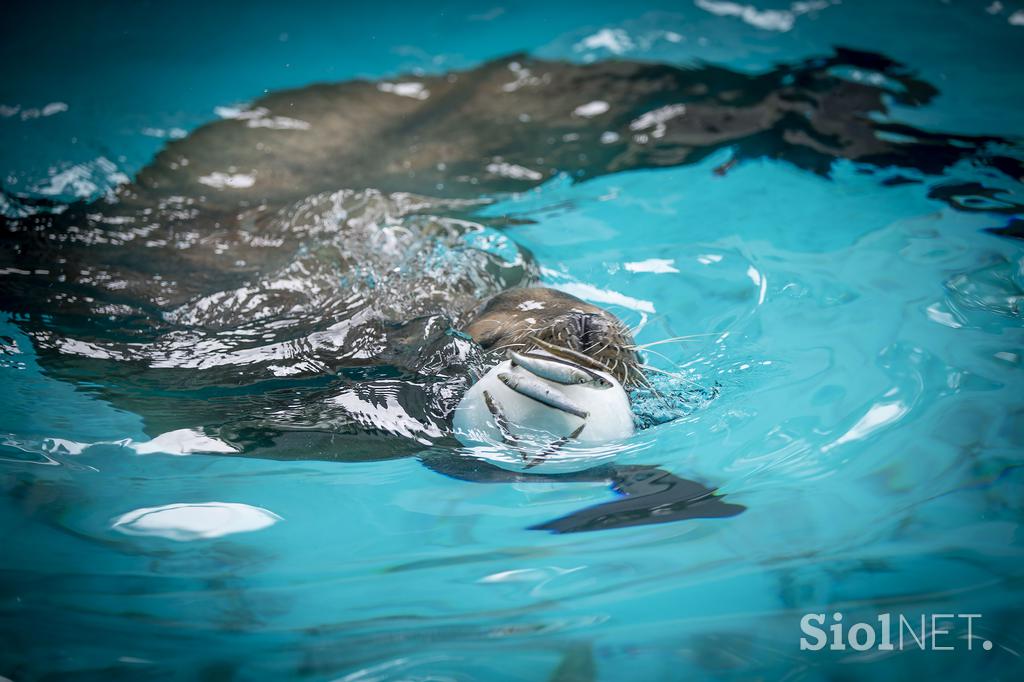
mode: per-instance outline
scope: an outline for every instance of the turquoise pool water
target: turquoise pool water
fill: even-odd
[[[97,396],[106,376],[63,382],[58,368],[41,363],[20,316],[4,314],[0,438],[0,676],[10,679],[331,679],[354,680],[685,679],[904,679],[914,674],[966,679],[1019,679],[1022,671],[1022,522],[1024,433],[1024,241],[989,232],[1021,219],[1022,180],[969,160],[933,176],[837,161],[828,178],[770,159],[744,161],[717,175],[731,155],[724,149],[695,165],[613,174],[575,185],[563,177],[481,209],[481,219],[513,217],[502,233],[535,256],[544,282],[610,308],[638,330],[641,344],[684,335],[692,338],[653,347],[652,362],[718,394],[681,418],[640,431],[620,458],[622,464],[650,464],[715,487],[748,510],[738,516],[554,536],[527,527],[615,497],[605,483],[472,483],[440,475],[413,457],[373,462],[289,461],[186,453],[190,445],[145,428],[143,417]],[[97,196],[137,172],[165,142],[264,92],[319,81],[465,68],[520,49],[552,59],[633,58],[683,65],[708,62],[751,73],[846,46],[883,53],[907,65],[941,93],[924,108],[892,107],[890,119],[928,130],[1003,136],[1005,157],[1024,159],[1024,7],[1017,3],[727,3],[701,0],[693,4],[452,4],[408,7],[161,4],[95,9],[71,5],[6,8],[0,51],[8,68],[0,89],[0,159],[8,192],[66,200]],[[800,651],[802,615],[839,612],[849,625],[888,613],[939,618],[947,651]],[[974,183],[1002,193],[968,192],[945,202],[943,189]],[[954,614],[977,614],[969,652],[965,620]]]

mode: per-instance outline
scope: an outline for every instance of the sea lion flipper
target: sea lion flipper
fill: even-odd
[[[663,523],[698,518],[717,518],[734,516],[744,511],[746,506],[725,502],[716,491],[697,482],[681,478],[655,467],[639,466],[612,467],[612,480],[614,489],[624,495],[623,499],[593,506],[547,522],[530,527],[531,530],[547,530],[559,534]]]

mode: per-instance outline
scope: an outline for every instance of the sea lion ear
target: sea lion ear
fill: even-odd
[[[694,481],[680,478],[668,472],[654,467],[640,465],[612,467],[612,488],[624,495],[623,499],[590,507],[547,522],[530,527],[531,530],[547,530],[559,534],[663,523],[691,519],[732,517],[745,511],[745,506],[726,502],[716,491]]]

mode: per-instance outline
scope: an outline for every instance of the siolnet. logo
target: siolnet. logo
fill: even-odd
[[[974,640],[982,638],[974,635],[974,621],[982,618],[982,614],[958,614],[946,613],[920,614],[908,617],[903,614],[882,613],[877,615],[877,623],[860,622],[844,627],[842,612],[835,612],[827,619],[825,613],[807,613],[801,618],[800,628],[803,635],[800,639],[800,650],[818,651],[824,649],[866,651],[873,649],[887,651],[913,649],[937,651],[951,651],[959,648],[969,650],[974,650]],[[981,642],[981,648],[986,651],[993,649],[993,643],[986,639]],[[966,635],[953,634],[966,626]],[[832,623],[825,627],[828,620]]]

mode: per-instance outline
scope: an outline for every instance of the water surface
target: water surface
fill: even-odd
[[[207,454],[221,443],[199,433],[153,427],[164,397],[154,393],[145,414],[103,397],[113,378],[101,372],[66,381],[59,365],[35,350],[26,317],[4,314],[0,524],[0,675],[11,679],[98,678],[528,679],[702,679],[905,679],[910,673],[1013,680],[1021,666],[1022,340],[1024,242],[992,232],[1020,221],[1021,180],[969,159],[935,176],[838,160],[826,176],[768,158],[744,161],[718,174],[731,155],[726,148],[694,165],[614,174],[575,184],[564,176],[479,209],[474,216],[492,238],[533,256],[542,282],[608,307],[638,329],[640,343],[685,335],[689,340],[652,347],[651,360],[718,396],[679,418],[641,431],[620,457],[621,464],[650,464],[719,487],[748,510],[739,516],[559,536],[526,528],[615,497],[604,483],[478,484],[441,476],[413,457],[351,462],[315,461],[292,449],[253,459]],[[7,10],[2,51],[11,69],[0,90],[3,182],[9,193],[63,200],[96,197],[138,171],[165,142],[266,91],[352,77],[386,78],[415,69],[435,74],[524,49],[541,56],[579,60],[625,57],[685,65],[705,61],[752,73],[847,46],[883,53],[906,64],[941,93],[924,108],[892,106],[889,119],[928,130],[1004,137],[1001,155],[1020,160],[1024,15],[1015,3],[800,3],[756,8],[702,0],[691,6],[413,6],[385,15],[372,7],[306,8],[157,5],[90,11],[74,7]],[[959,624],[956,652],[800,652],[799,619],[807,611],[843,611],[848,623],[880,613],[978,613],[974,634],[995,643],[992,651],[965,651]]]

